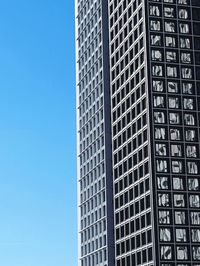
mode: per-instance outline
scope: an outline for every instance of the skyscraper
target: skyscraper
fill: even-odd
[[[76,7],[77,15],[77,109],[78,140],[79,206],[80,265],[89,266],[97,265],[120,266],[138,265],[151,266],[200,266],[200,71],[200,0],[87,0],[77,1]],[[92,228],[101,224],[101,219],[98,215],[100,209],[102,219],[105,223],[103,232],[104,238],[103,246],[99,246],[102,240],[102,233],[91,234]],[[102,149],[100,164],[104,168],[98,176],[98,163],[94,163]],[[92,202],[101,190],[104,196],[94,207]],[[102,126],[99,133],[93,137],[93,131],[96,132],[99,125],[97,121],[101,121]],[[92,143],[101,143],[96,150],[91,149],[90,138]],[[96,118],[103,110],[100,120]],[[95,104],[103,97],[100,105]],[[101,94],[94,94],[101,88]],[[100,135],[104,136],[102,142]]]

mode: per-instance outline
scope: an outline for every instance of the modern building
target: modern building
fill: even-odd
[[[76,0],[77,57],[77,96],[78,158],[79,190],[78,194],[79,206],[79,266],[127,266],[131,265],[156,266],[200,266],[200,0]]]

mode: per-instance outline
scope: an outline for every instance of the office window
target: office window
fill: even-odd
[[[158,77],[163,76],[163,70],[162,66],[156,65],[155,64],[152,68],[152,74],[153,76],[157,76]]]
[[[200,229],[193,229],[191,230],[192,236],[192,242],[200,242]]]
[[[185,79],[192,79],[192,69],[190,68],[182,68],[181,70],[182,74],[182,78]]]
[[[153,80],[153,90],[155,91],[162,92],[163,90],[163,82],[161,81],[157,81]]]
[[[185,200],[184,195],[180,194],[175,194],[174,197],[174,207],[185,207]]]
[[[158,6],[150,6],[150,15],[153,16],[160,16],[160,11]]]
[[[166,144],[162,144],[160,143],[158,144],[157,142],[156,147],[156,155],[162,156],[166,156],[167,155],[167,151]]]
[[[152,50],[152,54],[151,52],[152,56],[152,60],[155,61],[162,61],[162,52],[158,50]]]
[[[193,255],[193,259],[196,260],[200,261],[200,246],[196,246],[192,248]]]
[[[180,124],[180,114],[178,113],[169,113],[169,120],[170,124]]]
[[[185,137],[186,141],[195,141],[195,130],[189,130],[189,129],[185,131]]]
[[[183,211],[175,211],[175,223],[180,225],[183,224],[183,226],[186,222],[185,212]]]
[[[183,83],[182,86],[183,90],[182,88],[184,94],[193,94],[193,85],[190,83]]]
[[[184,116],[185,124],[190,126],[195,125],[195,119],[193,115],[191,114],[185,114]]]
[[[171,232],[169,228],[161,228],[160,231],[160,241],[164,242],[168,242],[171,241]]]
[[[156,31],[160,31],[161,29],[161,25],[160,21],[155,20],[151,20],[150,23],[150,30]]]
[[[197,163],[195,162],[187,162],[188,173],[191,174],[198,174],[198,170]]]
[[[176,229],[176,241],[179,242],[186,242],[187,240],[186,230],[184,229]]]
[[[161,46],[161,36],[159,35],[155,35],[151,34],[151,45],[154,46]]]
[[[182,173],[182,162],[180,161],[172,161],[172,172],[175,173]]]
[[[186,148],[186,155],[187,157],[191,157],[196,158],[197,156],[197,151],[196,146],[193,145],[191,146],[188,145]]]
[[[194,108],[194,100],[190,98],[184,98],[183,105],[184,105],[184,109],[189,110],[193,110]]]
[[[189,53],[181,53],[181,62],[184,63],[191,63],[191,54]]]
[[[157,167],[157,171],[160,172],[167,172],[168,168],[167,167],[167,161],[165,160],[158,160],[156,161]]]
[[[161,260],[171,260],[172,258],[172,250],[171,246],[161,246]]]
[[[168,211],[159,211],[159,223],[162,224],[170,224],[170,212]]]
[[[179,15],[179,18],[182,19],[188,19],[189,15],[188,16],[188,11],[185,9],[179,9],[179,13],[178,11]]]
[[[189,38],[180,38],[180,47],[183,48],[190,49],[191,47],[191,43]]]
[[[194,225],[200,225],[200,212],[191,212],[191,224]]]
[[[158,196],[158,202],[159,206],[161,206],[166,207],[170,205],[169,198],[169,194],[163,194],[159,193]]]
[[[169,189],[169,184],[168,177],[157,177],[158,190],[159,189],[165,189],[163,190],[168,189]]]
[[[177,56],[176,52],[168,51],[166,53],[166,60],[169,62],[176,62],[177,58]]]
[[[185,23],[179,23],[180,34],[181,33],[185,34],[189,33],[189,25]]]
[[[173,7],[164,7],[164,16],[168,18],[173,18],[175,15],[175,11]]]
[[[177,93],[178,91],[178,84],[175,82],[169,82],[167,83],[168,87],[168,92],[173,93]]]
[[[163,112],[154,112],[154,122],[160,124],[165,123],[165,116]]]
[[[177,259],[180,260],[188,260],[188,251],[187,247],[183,246],[179,246],[181,247],[177,247]]]
[[[159,107],[157,108],[161,107],[164,107],[164,97],[162,96],[154,96],[154,107]]]
[[[189,178],[188,181],[188,189],[191,191],[198,191],[199,189],[199,179],[195,178]]]
[[[166,36],[165,40],[167,48],[168,47],[176,47],[176,41],[175,37],[167,36]]]
[[[167,76],[170,77],[174,77],[172,78],[177,77],[177,72],[178,74],[177,69],[177,67],[173,67],[169,66],[167,68]]]
[[[178,129],[170,129],[170,139],[173,140],[180,140],[181,138],[180,130]]]
[[[168,32],[173,32],[174,34],[175,30],[175,23],[173,22],[165,22],[165,31]]]
[[[170,97],[169,96],[168,101],[169,108],[175,109],[179,108],[179,98],[177,97]]]
[[[166,135],[165,128],[155,128],[155,139],[165,139],[166,137]]]
[[[176,190],[183,190],[184,189],[183,180],[184,179],[180,178],[176,177],[178,178],[173,178],[173,189]]]
[[[199,208],[200,206],[200,196],[198,195],[190,195],[189,197],[190,207],[193,208]]]

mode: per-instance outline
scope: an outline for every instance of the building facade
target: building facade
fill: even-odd
[[[79,196],[79,229],[80,265],[92,266],[96,265],[121,266],[137,265],[150,266],[200,266],[200,0],[90,0],[77,1],[77,104]],[[105,240],[102,249],[95,245],[92,251],[88,249],[93,241],[99,241],[102,234],[88,235],[93,225],[89,224],[92,213],[99,209],[105,207],[102,218],[105,222],[104,232]],[[101,133],[104,137],[99,148],[86,155],[90,145],[87,139],[93,136],[93,131],[97,130],[98,125],[97,121],[103,125]],[[90,189],[100,180],[104,180],[101,188],[104,195],[103,201],[95,207],[90,206],[100,191],[88,196]],[[98,164],[94,164],[93,160],[102,149],[103,152],[101,163],[104,169],[101,176],[97,175]],[[94,53],[98,51],[101,64],[93,71],[96,65],[92,53],[87,55],[92,48]],[[102,96],[102,104],[89,117],[89,111]],[[97,84],[101,84],[101,94],[90,99],[90,91],[96,93]],[[91,119],[102,112],[101,120],[94,120],[85,134]],[[101,11],[95,25],[91,20],[100,9]],[[95,135],[94,144],[101,140],[100,135]],[[100,250],[106,253],[101,260]],[[102,223],[100,217],[93,224]],[[96,26],[99,27],[92,37],[92,33]],[[93,171],[88,165],[93,163]]]

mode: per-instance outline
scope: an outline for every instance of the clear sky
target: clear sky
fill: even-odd
[[[0,266],[76,266],[76,171],[75,158],[75,107],[74,20],[74,0],[0,0],[0,7]]]

